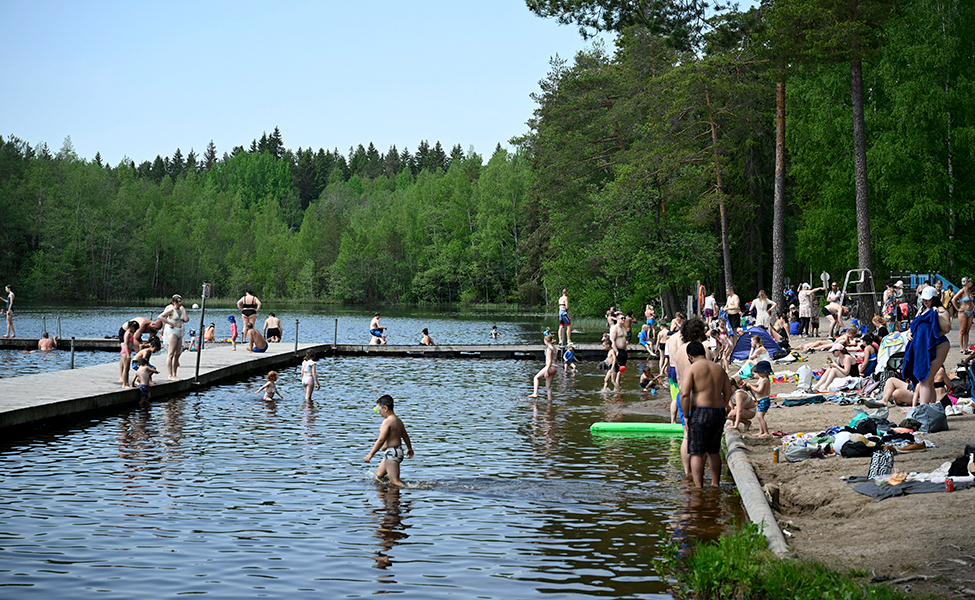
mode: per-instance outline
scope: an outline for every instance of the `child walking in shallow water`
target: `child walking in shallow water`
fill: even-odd
[[[278,373],[275,371],[270,371],[267,376],[267,380],[265,384],[260,387],[256,392],[257,395],[264,391],[264,401],[269,402],[274,400],[276,395],[283,399],[285,398],[283,396],[276,387],[276,382],[278,378]]]
[[[144,403],[148,402],[150,398],[150,388],[152,375],[159,372],[148,364],[148,358],[144,356],[139,356],[137,363],[139,368],[136,372],[132,384],[138,388],[140,395],[140,401]]]
[[[554,347],[554,340],[553,336],[549,334],[544,337],[546,347],[545,349],[546,365],[534,376],[534,390],[533,394],[529,395],[529,398],[538,398],[538,390],[541,378],[545,377],[547,395],[551,400],[551,386],[552,378],[558,369],[555,363],[555,357],[556,351]]]
[[[305,392],[305,402],[310,401],[311,399],[313,388],[320,389],[320,385],[317,376],[316,362],[317,356],[314,351],[309,350],[306,355],[301,365],[301,374],[302,382]]]
[[[365,457],[365,462],[370,462],[372,457],[382,450],[383,458],[375,474],[376,479],[382,479],[387,474],[392,485],[400,486],[404,485],[400,478],[400,464],[405,457],[414,458],[414,453],[410,438],[402,421],[394,414],[394,402],[392,396],[384,395],[377,400],[374,411],[383,418],[379,436],[372,449]],[[404,454],[402,446],[405,442],[407,449]]]

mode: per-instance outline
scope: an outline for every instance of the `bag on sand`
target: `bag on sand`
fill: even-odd
[[[886,446],[872,454],[868,474],[870,478],[890,475],[893,473],[894,453]]]
[[[813,371],[808,365],[801,365],[797,371],[798,381],[797,389],[804,391],[809,391],[812,387]]]
[[[946,416],[943,408],[940,403],[935,403],[931,404],[925,404],[916,406],[908,413],[907,418],[917,420],[921,425],[918,431],[924,433],[931,433],[949,430]]]

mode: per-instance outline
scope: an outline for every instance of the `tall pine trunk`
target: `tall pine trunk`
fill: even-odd
[[[778,307],[782,304],[779,294],[784,288],[785,254],[784,227],[784,220],[785,202],[784,197],[785,175],[785,144],[784,140],[785,122],[785,80],[777,82],[776,89],[776,129],[774,191],[772,245],[773,270],[772,275],[772,296]]]
[[[853,115],[854,166],[858,244],[858,269],[872,269],[869,205],[869,192],[867,175],[866,148],[862,70],[862,62],[855,49],[851,64],[851,95]],[[862,323],[871,323],[874,302],[860,301],[857,317]],[[868,291],[865,285],[860,284],[858,291],[864,293]]]
[[[710,89],[706,93],[706,99],[709,109],[709,120],[715,169],[716,193],[718,199],[721,224],[721,233],[725,282],[725,289],[731,289],[733,284],[727,214],[718,142],[718,136],[717,127],[711,107],[711,98]]]

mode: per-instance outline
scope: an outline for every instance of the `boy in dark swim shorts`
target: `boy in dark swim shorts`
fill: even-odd
[[[139,356],[137,359],[138,368],[133,379],[133,385],[137,386],[140,393],[140,401],[147,404],[150,398],[150,388],[152,375],[159,372],[149,365],[147,356]]]
[[[705,454],[710,467],[713,487],[718,487],[721,469],[720,451],[728,407],[733,394],[732,386],[727,374],[721,366],[707,359],[703,344],[697,340],[687,343],[686,352],[690,365],[684,372],[681,384],[681,405],[687,418],[685,433],[687,440],[687,452],[690,458],[690,473],[695,487],[703,487]]]

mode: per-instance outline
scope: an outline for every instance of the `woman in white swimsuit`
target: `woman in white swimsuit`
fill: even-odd
[[[306,355],[301,365],[301,372],[302,384],[305,390],[305,401],[310,403],[313,389],[320,389],[320,385],[317,377],[316,362],[317,354],[313,351],[309,350]]]
[[[172,298],[171,304],[156,318],[165,324],[165,338],[168,344],[167,367],[169,380],[180,380],[177,376],[177,370],[179,366],[179,358],[182,352],[182,344],[185,333],[184,326],[189,320],[180,295],[176,294]]]

